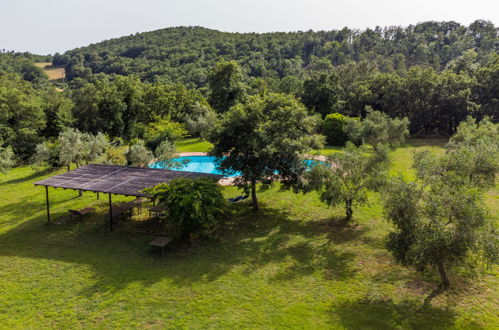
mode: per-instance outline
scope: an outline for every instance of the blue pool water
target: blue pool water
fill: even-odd
[[[181,168],[176,168],[172,170],[195,172],[217,174],[224,175],[217,167],[215,163],[215,157],[207,156],[184,156],[182,157],[174,158],[173,161],[180,162],[188,161],[188,163]],[[165,168],[161,162],[157,162],[149,166],[152,168]],[[312,160],[307,160],[306,163],[308,167],[313,167],[316,161]],[[240,175],[239,171],[231,175],[226,175],[229,177],[239,176]]]
[[[182,157],[174,158],[173,161],[179,162],[188,161],[188,163],[181,168],[175,168],[174,170],[190,172],[196,172],[205,173],[218,174],[222,175],[223,173],[216,167],[215,162],[215,157],[207,156],[184,156]],[[152,168],[164,168],[164,166],[160,161],[149,166]],[[239,176],[241,173],[237,173],[228,176]]]

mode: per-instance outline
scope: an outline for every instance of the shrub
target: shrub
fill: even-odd
[[[153,158],[154,156],[152,152],[144,145],[144,142],[139,140],[134,144],[130,146],[126,154],[126,157],[128,165],[140,167],[146,167]]]
[[[31,161],[34,167],[41,167],[48,166],[54,168],[61,166],[59,159],[60,147],[57,141],[53,142],[49,141],[44,141],[46,142],[41,143],[36,146],[35,154],[32,156]]]
[[[174,143],[178,140],[183,138],[188,134],[183,124],[166,120],[161,120],[148,125],[145,136],[146,145],[150,150],[154,150],[160,145],[162,141],[166,140],[170,141]]]
[[[333,113],[327,115],[324,120],[322,126],[322,131],[326,138],[327,145],[336,145],[341,146],[345,144],[348,139],[347,135],[343,129],[346,124],[349,118],[338,113]]]
[[[6,173],[10,168],[14,166],[14,154],[12,149],[10,146],[3,149],[0,145],[0,173]]]
[[[185,238],[189,237],[191,240],[201,235],[208,235],[222,223],[226,203],[221,191],[221,188],[216,181],[210,178],[189,179],[183,178],[171,180],[170,184],[161,184],[153,188],[146,189],[146,193],[150,194],[153,198],[157,199],[159,203],[166,206],[168,210],[168,215],[163,219],[171,224],[181,238]]]
[[[127,160],[125,155],[121,149],[117,148],[110,148],[106,151],[105,158],[105,162],[109,164],[118,165],[125,165],[127,164]]]

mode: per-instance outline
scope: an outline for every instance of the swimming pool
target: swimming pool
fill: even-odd
[[[188,163],[181,168],[176,168],[172,170],[191,172],[195,172],[217,174],[224,175],[216,166],[215,157],[209,156],[183,156],[172,159],[173,161],[180,162],[188,161]],[[149,166],[152,168],[165,168],[164,164],[160,162],[156,162]],[[306,160],[307,167],[313,167],[318,161],[312,160]],[[240,176],[239,171],[231,175],[225,175],[227,177],[231,177]]]
[[[224,175],[217,167],[215,163],[215,157],[207,156],[183,156],[172,159],[173,161],[180,162],[188,161],[188,163],[181,168],[176,168],[172,170],[191,172],[195,172],[216,174]],[[157,162],[149,166],[152,168],[165,168],[161,162]],[[228,177],[240,176],[240,173],[238,172],[232,175],[225,175]]]

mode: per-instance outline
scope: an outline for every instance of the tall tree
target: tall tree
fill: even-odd
[[[227,111],[231,107],[244,99],[244,88],[242,84],[242,78],[243,76],[242,71],[239,65],[236,61],[219,61],[209,73],[208,79],[210,90],[209,102],[213,108],[222,113]]]
[[[332,113],[339,112],[342,104],[340,99],[341,93],[341,89],[339,83],[337,74],[333,72],[334,73],[322,73],[311,77],[304,82],[304,88],[302,100],[306,107],[313,112],[320,113],[323,118],[328,114]]]
[[[247,103],[232,107],[216,124],[209,136],[209,141],[215,144],[210,154],[216,157],[220,168],[227,174],[239,172],[241,175],[234,180],[237,185],[251,191],[253,207],[257,211],[259,207],[256,192],[257,182],[270,183],[277,180],[285,184],[293,184],[298,182],[306,169],[305,154],[318,147],[323,143],[323,137],[315,133],[320,121],[317,117],[309,116],[304,106],[294,98],[288,95],[270,93],[264,97],[252,96]]]

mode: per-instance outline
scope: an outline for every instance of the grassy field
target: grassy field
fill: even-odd
[[[41,62],[39,63],[35,63],[35,65],[43,69],[48,76],[50,81],[62,81],[62,80],[65,76],[65,70],[63,66],[54,66],[49,62]]]
[[[25,166],[0,177],[0,324],[0,328],[97,328],[120,327],[175,328],[324,328],[375,329],[412,328],[416,329],[477,328],[495,329],[499,328],[499,271],[497,267],[478,279],[467,279],[460,274],[450,274],[455,287],[452,291],[431,297],[439,279],[435,274],[421,274],[396,264],[384,247],[386,235],[391,226],[382,219],[382,211],[378,195],[370,196],[370,204],[354,210],[355,225],[346,228],[333,225],[331,220],[343,216],[343,209],[325,209],[315,194],[301,195],[274,188],[259,192],[262,210],[255,214],[245,202],[234,204],[230,221],[218,237],[195,248],[175,245],[164,258],[151,254],[148,244],[152,237],[140,234],[127,225],[109,233],[106,220],[106,200],[97,201],[94,194],[86,193],[79,199],[74,191],[50,190],[54,217],[63,216],[67,209],[92,205],[97,208],[97,214],[81,223],[46,226],[44,188],[32,186],[32,182],[55,173],[39,173]],[[413,150],[425,148],[441,151],[442,141],[414,140],[393,154],[393,171],[412,176],[409,166]],[[200,140],[187,140],[179,146],[182,151],[204,151],[210,146]],[[495,216],[499,213],[498,189],[488,192],[487,202]],[[225,187],[224,193],[228,198],[240,194],[234,187]]]

